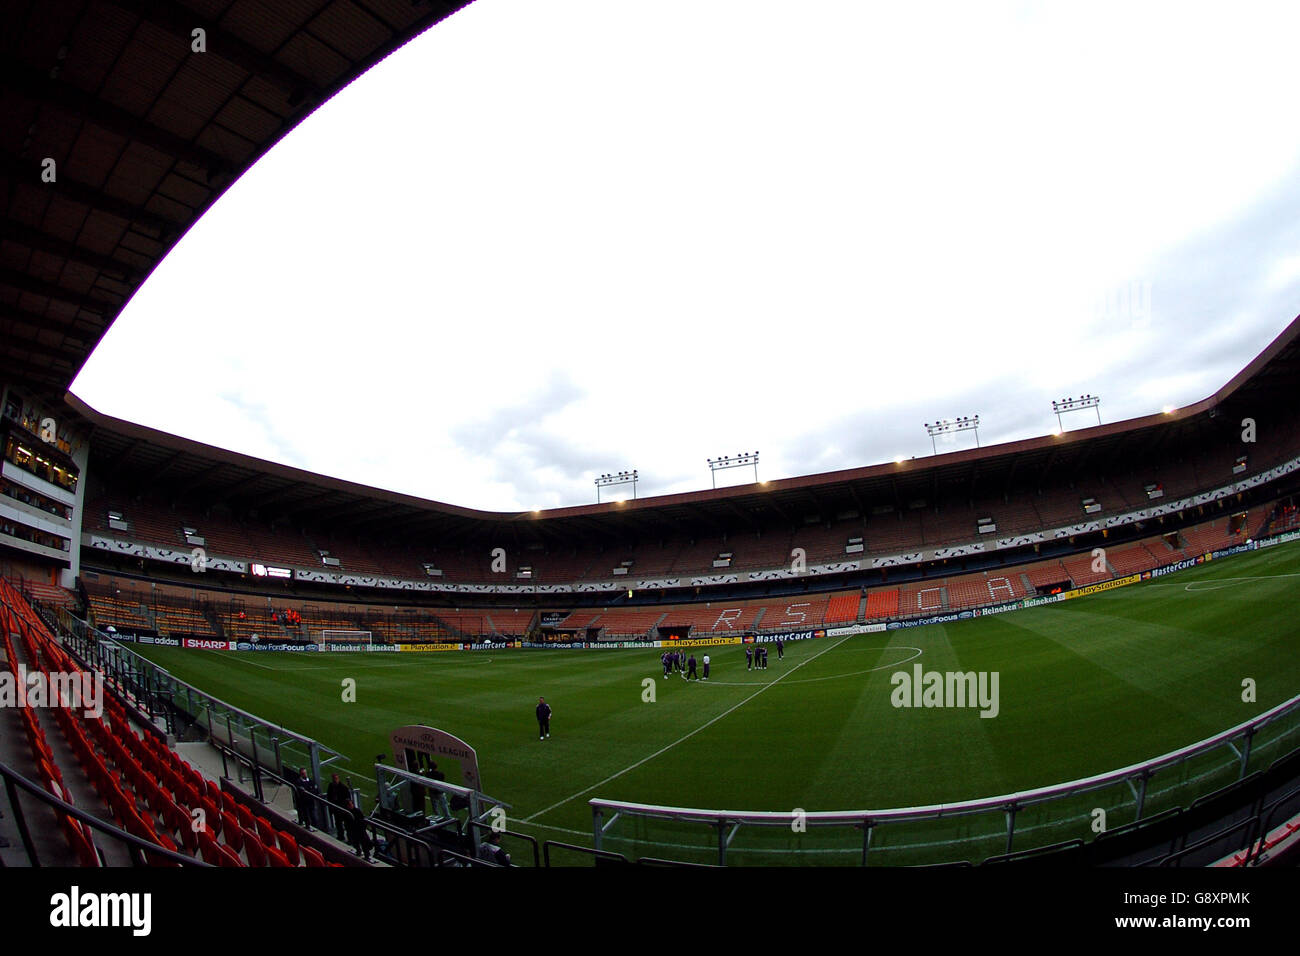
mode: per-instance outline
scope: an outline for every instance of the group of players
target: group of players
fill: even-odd
[[[673,673],[678,673],[685,679],[709,679],[711,662],[709,655],[705,654],[702,659],[703,669],[703,678],[697,672],[697,662],[693,652],[689,656],[679,651],[665,651],[661,656],[664,680]],[[768,647],[764,645],[746,645],[745,650],[747,670],[760,669],[767,670],[768,658]],[[778,661],[784,657],[784,642],[778,639],[774,644],[778,653]]]
[[[672,673],[680,673],[683,679],[701,679],[697,671],[697,662],[693,653],[688,657],[683,652],[667,651],[662,654],[661,659],[663,666],[663,675],[665,679]],[[711,662],[709,655],[705,654],[702,659],[703,667],[703,680],[709,680]]]
[[[747,670],[758,669],[767,669],[768,659],[768,648],[764,645],[746,646],[745,650],[747,663]],[[783,659],[784,653],[784,643],[778,639],[775,643],[778,653],[778,660]]]

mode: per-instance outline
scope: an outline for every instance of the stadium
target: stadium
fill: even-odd
[[[1203,401],[1150,415],[956,451],[720,488],[508,513],[464,507],[309,472],[106,415],[71,393],[71,384],[126,304],[191,226],[261,157],[337,91],[465,4],[375,0],[316,9],[238,2],[222,13],[146,3],[12,5],[5,33],[30,40],[5,70],[6,230],[0,255],[3,461],[0,504],[0,635],[3,639],[0,855],[7,866],[385,867],[734,866],[1141,866],[1238,868],[1293,865],[1300,851],[1300,665],[1294,579],[1300,575],[1299,317]],[[189,47],[198,28],[216,55],[196,66],[172,47]],[[755,452],[722,461],[747,468]]]

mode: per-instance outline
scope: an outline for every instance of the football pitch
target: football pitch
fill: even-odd
[[[593,797],[683,807],[755,811],[875,810],[972,800],[1071,781],[1157,757],[1247,721],[1300,693],[1300,547],[1300,542],[1232,557],[1138,584],[1029,610],[947,624],[788,643],[783,661],[770,646],[768,669],[747,671],[742,645],[693,649],[713,659],[709,682],[663,678],[659,650],[512,650],[418,654],[346,654],[230,653],[137,646],[133,649],[205,692],[340,751],[351,762],[341,767],[368,796],[375,792],[374,757],[389,750],[388,733],[399,725],[428,724],[455,734],[477,749],[484,791],[510,804],[509,830],[590,846]],[[994,813],[881,827],[872,837],[873,863],[982,859],[1005,851],[1006,819]],[[860,863],[862,832],[750,828],[737,835],[730,856],[736,863]],[[1133,818],[1134,795],[1126,783],[1025,811],[1017,824],[1016,849],[1090,835],[1091,814],[1100,806],[1113,827]],[[607,847],[637,855],[716,861],[717,834],[703,824],[628,820],[610,829]],[[997,707],[897,707],[901,672],[910,681],[918,665],[923,672],[997,674]],[[1155,775],[1146,802],[1146,815],[1236,780],[1238,761],[1227,747]],[[1262,729],[1252,744],[1252,771],[1300,744],[1300,718],[1293,714]],[[540,695],[553,707],[551,738],[540,742],[533,710]],[[343,702],[346,680],[355,680],[355,702]],[[1247,680],[1254,682],[1254,701],[1242,700]]]

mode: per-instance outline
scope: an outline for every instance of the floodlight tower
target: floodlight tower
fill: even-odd
[[[952,420],[942,419],[932,423],[925,423],[925,427],[932,440],[932,450],[937,456],[937,446],[935,439],[936,435],[966,431],[974,431],[977,448],[979,445],[978,431],[980,416],[977,414],[973,416],[963,416]]]
[[[742,453],[732,456],[726,456],[714,459],[708,459],[708,465],[711,472],[712,485],[716,490],[716,475],[718,471],[737,467],[754,466],[754,482],[758,483],[758,475],[757,466],[759,462],[759,452],[750,453]]]
[[[1100,398],[1092,395],[1084,395],[1077,399],[1071,397],[1064,400],[1052,400],[1053,411],[1058,416],[1058,427],[1063,433],[1064,429],[1061,417],[1063,413],[1090,408],[1095,409],[1099,426],[1102,424],[1099,410]]]
[[[639,477],[637,469],[630,471],[623,471],[613,474],[603,474],[596,479],[594,483],[597,491],[597,502],[600,503],[600,496],[601,488],[620,485],[631,484],[633,500],[636,498],[636,487]]]

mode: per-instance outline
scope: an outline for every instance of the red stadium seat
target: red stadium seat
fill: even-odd
[[[244,831],[235,817],[228,813],[223,815],[222,822],[222,833],[224,842],[236,852],[240,852],[243,848],[244,838]]]
[[[290,864],[295,867],[299,865],[300,861],[299,847],[294,839],[290,834],[281,831],[277,833],[278,846],[287,858]]]
[[[264,867],[268,865],[265,849],[256,832],[245,830],[243,834],[243,850],[249,866],[258,867]]]
[[[245,865],[234,851],[230,847],[218,844],[216,850],[222,867],[244,867]]]
[[[213,866],[217,866],[221,865],[221,858],[217,848],[217,844],[214,838],[206,831],[199,835],[199,845],[203,860],[207,863]]]
[[[267,846],[264,850],[271,867],[291,868],[291,865],[285,854],[275,847]]]

